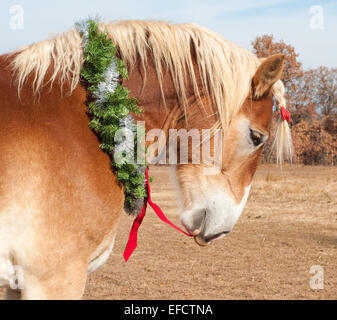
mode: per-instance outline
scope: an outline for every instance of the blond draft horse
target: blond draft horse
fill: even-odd
[[[84,291],[87,274],[95,270],[106,261],[112,249],[120,215],[123,211],[124,195],[122,187],[111,170],[109,157],[99,149],[97,138],[88,127],[89,120],[86,111],[86,90],[80,83],[80,70],[83,63],[82,41],[78,31],[71,31],[0,57],[0,253],[0,286],[7,287],[6,298],[39,299],[80,299]],[[197,243],[203,245],[231,231],[244,207],[263,147],[270,134],[274,96],[277,104],[285,106],[281,77],[284,57],[278,54],[261,60],[248,51],[199,26],[190,24],[173,25],[162,22],[127,21],[111,24],[99,24],[100,29],[106,32],[116,45],[120,56],[129,65],[129,79],[123,83],[140,102],[143,112],[139,119],[145,120],[147,129],[160,128],[167,131],[171,128],[223,128],[222,170],[216,175],[204,175],[205,164],[196,165],[190,164],[176,166],[177,179],[182,197],[182,209],[181,222],[188,232],[195,236]],[[279,157],[292,151],[289,130],[285,121],[280,121],[276,136]],[[15,265],[23,269],[23,287],[16,290],[9,288],[11,282],[16,281]]]

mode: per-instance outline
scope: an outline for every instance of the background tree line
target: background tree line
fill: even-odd
[[[290,124],[294,143],[295,155],[294,162],[305,164],[312,164],[333,165],[337,165],[337,68],[330,68],[323,66],[314,69],[304,70],[301,63],[298,59],[298,55],[293,47],[283,41],[275,41],[273,35],[264,35],[255,39],[252,43],[254,53],[259,57],[265,57],[277,53],[284,53],[286,58],[283,77],[283,81],[286,89],[287,106],[291,113],[291,119]],[[263,161],[268,162],[275,162],[275,156],[271,149],[271,139],[267,144],[264,151]],[[274,114],[275,119],[279,114]],[[275,127],[276,120],[272,123]]]

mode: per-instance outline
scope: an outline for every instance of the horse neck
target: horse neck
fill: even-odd
[[[184,111],[181,101],[179,101],[176,90],[173,84],[170,74],[163,69],[163,76],[162,85],[163,93],[161,90],[156,72],[150,60],[148,64],[145,72],[140,62],[130,71],[128,80],[123,81],[123,85],[129,89],[131,97],[137,98],[140,106],[143,111],[140,116],[135,116],[136,120],[145,121],[147,131],[156,128],[166,130],[175,127],[178,119]],[[186,91],[187,99],[190,100],[194,98],[194,91],[191,85],[187,82]]]
[[[169,129],[184,129],[188,130],[195,129],[211,129],[217,120],[217,116],[210,98],[208,95],[204,94],[200,83],[199,86],[200,96],[196,95],[191,84],[187,84],[186,88],[187,98],[187,102],[185,106],[179,100],[170,76],[168,72],[163,71],[163,88],[165,100],[163,98],[157,75],[152,65],[150,62],[145,74],[141,65],[136,66],[130,73],[129,79],[122,84],[130,90],[130,96],[137,98],[143,111],[141,115],[135,117],[137,121],[144,121],[147,132],[153,129],[161,129],[162,134],[158,140],[158,150],[162,150],[162,148],[166,148],[166,155],[169,155],[167,140],[170,135]],[[157,147],[154,143],[150,148],[151,142],[145,142],[150,151],[152,147],[156,150]],[[159,154],[155,151],[153,155],[155,157]],[[198,74],[198,70],[194,71]]]

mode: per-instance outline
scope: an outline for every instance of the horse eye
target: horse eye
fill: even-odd
[[[250,137],[255,147],[256,146],[257,146],[261,144],[262,142],[262,138],[263,138],[262,134],[251,129],[250,130]]]

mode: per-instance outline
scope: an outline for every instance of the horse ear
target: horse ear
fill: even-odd
[[[257,70],[253,78],[252,84],[253,90],[253,95],[254,99],[258,99],[269,92],[274,83],[278,81],[281,77],[283,70],[284,60],[285,56],[282,54],[276,54],[266,58],[265,58]]]

